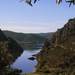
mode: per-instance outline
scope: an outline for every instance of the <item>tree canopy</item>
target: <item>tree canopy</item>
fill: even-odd
[[[66,3],[69,3],[69,8],[71,5],[71,4],[75,5],[75,0],[65,0]],[[32,0],[21,0],[20,2],[24,1],[25,2],[31,6],[34,6],[32,4]],[[56,0],[56,3],[59,4],[63,1],[61,0]],[[37,1],[41,1],[39,0],[33,0],[34,1],[34,5]]]

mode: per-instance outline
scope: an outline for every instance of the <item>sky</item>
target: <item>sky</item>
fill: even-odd
[[[21,0],[0,0],[0,29],[3,30],[7,30],[16,32],[29,33],[40,33],[55,32],[59,27],[59,29],[63,27],[65,23],[66,24],[70,18],[74,18],[75,16],[75,5],[71,5],[71,7],[69,7],[69,4],[64,2],[66,1],[64,0],[63,1],[62,3],[58,5],[57,3],[56,5],[56,0],[41,0],[36,2],[36,4],[33,3],[33,0],[32,1],[33,7],[30,6],[24,2],[18,2]]]

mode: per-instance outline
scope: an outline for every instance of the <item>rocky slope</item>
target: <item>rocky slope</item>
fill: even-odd
[[[65,75],[63,74],[68,74],[66,75],[70,74],[74,75],[75,73],[75,18],[73,19],[69,19],[67,23],[65,24],[63,28],[57,30],[47,42],[46,40],[42,49],[37,55],[38,64],[37,64],[36,68],[36,72],[38,72],[51,73],[55,75],[55,74],[59,75],[60,74]]]

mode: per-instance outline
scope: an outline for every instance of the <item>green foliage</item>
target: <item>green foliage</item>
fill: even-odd
[[[18,73],[19,70],[12,69],[11,64],[13,63],[15,57],[16,59],[17,57],[17,52],[16,54],[16,58],[15,56],[14,58],[14,53],[12,54],[10,54],[9,47],[9,42],[7,41],[3,42],[0,42],[0,75],[18,75],[16,74],[20,75],[19,71]],[[19,56],[21,54],[20,52]]]
[[[1,68],[1,67],[5,66],[4,67],[11,64],[12,62],[13,57],[12,56],[8,51],[8,42],[7,41],[5,42],[0,42],[0,70]],[[1,65],[2,65],[2,66],[1,66]]]

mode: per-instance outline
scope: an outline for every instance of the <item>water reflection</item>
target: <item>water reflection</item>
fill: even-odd
[[[27,73],[34,72],[35,71],[35,67],[37,63],[37,60],[32,60],[34,61],[29,60],[28,58],[35,54],[37,54],[41,49],[43,45],[44,44],[24,44],[26,45],[22,45],[22,46],[24,50],[23,52],[16,52],[12,54],[14,58],[13,63],[9,68],[5,68],[7,67],[3,68],[3,70],[0,70],[0,71],[0,75],[4,75],[2,74],[1,73],[3,73],[5,71],[9,70],[13,68],[13,69],[17,68],[22,69],[22,73]]]
[[[13,61],[13,62],[17,61],[15,60],[18,59],[18,57],[20,57],[23,52],[16,52],[12,54],[14,58]]]
[[[24,47],[24,51],[21,55],[21,56],[17,58],[17,60],[13,63],[12,67],[14,67],[22,69],[22,72],[23,74],[26,73],[34,72],[35,71],[35,67],[37,63],[37,60],[32,60],[34,61],[29,60],[28,58],[35,54],[36,54],[41,50],[42,46],[42,44],[37,45],[33,44],[35,45],[31,44],[29,44],[21,46]],[[35,48],[35,46],[36,46],[36,47]]]
[[[1,65],[0,66],[0,75],[11,75],[15,74],[16,72],[17,71],[19,70],[15,68],[10,67],[12,66],[11,65],[5,66],[3,65],[5,64]],[[16,61],[18,57],[20,57],[23,52],[16,52],[12,54],[13,56],[13,62],[15,62]],[[12,74],[12,73],[13,73],[14,74]]]
[[[38,50],[34,50],[33,52],[26,50],[24,50],[24,51],[18,59],[13,63],[12,67],[14,67],[22,69],[22,73],[28,73],[36,71],[35,70],[34,66],[35,67],[37,63],[37,60],[32,60],[34,61],[29,60],[28,58],[37,53],[41,50],[39,48]]]

